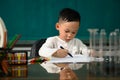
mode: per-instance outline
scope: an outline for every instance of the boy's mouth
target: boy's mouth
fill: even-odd
[[[71,40],[72,39],[66,39],[65,41],[67,42]]]

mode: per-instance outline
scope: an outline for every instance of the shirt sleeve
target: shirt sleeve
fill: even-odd
[[[57,51],[59,49],[54,47],[55,43],[54,44],[54,39],[50,38],[49,37],[39,50],[39,55],[45,57],[50,57],[48,58],[52,57],[53,53]]]
[[[79,45],[79,49],[82,53],[82,55],[89,56],[89,52],[90,53],[88,48],[81,40],[77,39],[79,42],[78,41]]]

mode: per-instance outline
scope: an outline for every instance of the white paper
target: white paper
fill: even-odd
[[[94,60],[93,59],[92,57],[87,57],[83,55],[75,55],[72,57],[68,56],[64,58],[57,58],[53,57],[49,60],[51,61],[46,61],[49,63],[72,63],[70,62],[75,63],[88,63]]]

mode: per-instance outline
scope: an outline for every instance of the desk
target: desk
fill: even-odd
[[[25,73],[25,71],[28,72],[23,75],[22,73],[20,74],[19,75],[19,70],[15,72],[14,71],[14,75],[12,71],[10,74],[11,75],[0,77],[0,80],[2,79],[3,80],[49,80],[47,79],[52,80],[57,79],[58,80],[59,75],[57,74],[51,74],[47,73],[45,69],[44,69],[38,64],[35,64],[31,65],[21,65],[20,64],[21,69],[21,73],[23,69]],[[12,65],[13,66],[9,66],[9,69],[11,69],[11,67],[15,67],[20,65]]]
[[[119,64],[116,68],[110,67],[110,65],[104,65],[107,63],[97,63],[99,62],[95,63],[95,62],[93,63],[85,64],[80,68],[76,70],[74,70],[75,74],[78,76],[79,80],[118,80],[120,79],[119,75],[120,76],[120,68]],[[37,64],[34,64],[30,65],[21,65],[18,67],[16,67],[18,68],[18,71],[13,75],[12,71],[9,76],[6,76],[0,77],[0,80],[59,80],[59,74],[55,73],[48,73],[41,65]],[[17,65],[15,65],[11,66],[9,66],[9,70],[10,69],[13,67],[14,67],[14,69],[15,71],[16,69],[15,68]],[[19,74],[18,76],[14,76],[17,74]],[[22,70],[24,71],[22,74]],[[117,74],[116,72],[117,70]],[[20,73],[21,71],[21,75]],[[113,74],[114,73],[116,74]]]

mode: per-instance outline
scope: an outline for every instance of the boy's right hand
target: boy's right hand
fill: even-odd
[[[55,57],[63,58],[67,56],[68,54],[68,50],[64,49],[59,49],[52,55]]]

